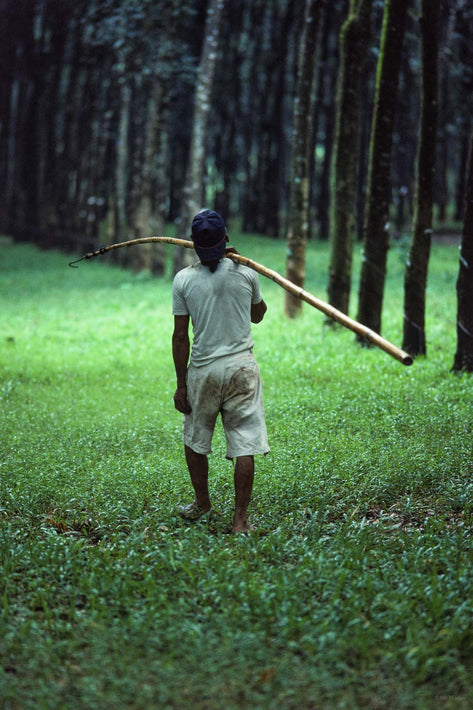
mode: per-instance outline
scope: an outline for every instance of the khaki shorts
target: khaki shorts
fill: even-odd
[[[184,444],[197,453],[204,454],[211,453],[211,442],[218,414],[221,414],[226,440],[226,457],[230,459],[240,456],[262,454],[268,453],[269,449],[264,413],[260,372],[254,356],[250,351],[233,356],[219,358],[211,364],[198,367],[190,366],[187,373],[187,397],[192,410],[191,415],[184,415],[183,430]]]

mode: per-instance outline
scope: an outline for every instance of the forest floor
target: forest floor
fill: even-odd
[[[250,537],[227,534],[233,506],[232,466],[225,458],[221,427],[216,432],[210,464],[211,493],[218,515],[214,523],[183,524],[176,507],[192,499],[182,448],[180,415],[173,409],[174,375],[170,345],[172,329],[170,280],[127,272],[101,257],[70,270],[67,265],[72,257],[2,240],[0,246],[0,695],[4,710],[117,708],[221,710],[238,708],[416,710],[473,708],[473,510],[472,377],[452,374],[456,332],[455,284],[458,267],[458,248],[433,240],[427,299],[427,355],[407,368],[377,348],[361,348],[350,331],[325,326],[322,314],[305,305],[301,317],[288,323],[283,313],[284,292],[271,281],[260,279],[269,312],[254,330],[255,352],[262,374],[271,454],[258,458],[250,521],[258,530]],[[397,244],[390,250],[382,335],[400,345],[406,244]],[[285,243],[249,235],[233,239],[242,253],[284,274]],[[307,289],[324,299],[329,257],[327,245],[313,242],[307,252]],[[360,254],[357,250],[353,273],[359,272]]]

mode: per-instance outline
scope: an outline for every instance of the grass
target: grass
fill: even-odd
[[[301,318],[287,323],[282,313],[284,291],[264,278],[262,288],[269,310],[263,323],[254,328],[255,350],[262,371],[271,454],[259,460],[250,515],[259,532],[251,539],[224,534],[232,513],[232,477],[220,429],[216,432],[210,473],[214,504],[221,514],[214,526],[184,524],[176,515],[176,506],[192,499],[182,451],[180,415],[173,408],[174,375],[170,349],[172,327],[170,282],[125,272],[102,257],[71,271],[67,256],[3,242],[0,246],[0,550],[0,694],[3,708],[198,708],[469,708],[473,705],[472,430],[472,379],[450,373],[455,347],[455,283],[459,251],[453,246],[433,245],[427,307],[428,356],[407,369],[378,349],[360,349],[350,331],[323,327],[323,315],[305,306]],[[382,334],[399,345],[402,326],[402,279],[406,245],[400,243],[391,249]],[[284,273],[284,244],[245,235],[237,240],[240,251]],[[307,289],[325,299],[328,252],[326,244],[309,245]]]

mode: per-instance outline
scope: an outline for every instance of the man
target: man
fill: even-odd
[[[211,510],[208,485],[208,456],[217,416],[221,414],[226,440],[226,457],[235,461],[234,475],[235,503],[232,532],[248,532],[247,511],[251,496],[254,476],[254,455],[267,453],[269,449],[264,416],[260,373],[252,351],[251,323],[259,323],[268,309],[260,293],[258,275],[249,268],[231,261],[224,254],[235,250],[231,247],[226,248],[228,237],[224,221],[216,211],[203,210],[194,217],[192,224],[192,238],[199,261],[177,273],[173,283],[173,304],[174,326],[172,349],[177,381],[174,403],[177,410],[184,414],[183,433],[186,460],[196,499],[190,504],[181,508],[180,515],[187,520],[196,520]],[[192,352],[189,337],[189,318],[192,322],[193,334]]]

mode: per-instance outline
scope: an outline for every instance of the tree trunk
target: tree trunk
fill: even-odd
[[[378,62],[374,114],[372,126],[368,183],[364,233],[364,249],[359,294],[358,315],[357,320],[377,332],[381,332],[381,318],[387,256],[389,245],[389,214],[391,183],[391,163],[393,128],[402,50],[409,0],[385,0],[380,56]]]
[[[0,95],[0,193],[3,197],[0,201],[0,230],[10,233],[11,227],[11,218],[14,199],[17,168],[16,164],[18,115],[19,111],[20,83],[20,74],[17,67],[21,44],[20,38],[26,23],[16,3],[4,3],[2,7],[2,20],[0,24],[0,64],[1,68]]]
[[[15,241],[34,241],[38,236],[35,230],[37,207],[35,191],[37,184],[35,166],[36,147],[35,142],[35,127],[36,103],[38,99],[38,67],[37,48],[34,33],[34,27],[42,8],[36,7],[29,13],[19,4],[18,10],[23,12],[18,45],[16,49],[15,64],[12,87],[15,92],[14,103],[11,108],[16,114],[11,116],[12,121],[10,125],[13,135],[9,147],[9,163],[11,184],[6,186],[6,197],[11,217],[10,225]]]
[[[340,38],[341,56],[337,90],[336,129],[333,160],[330,223],[331,257],[330,261],[328,295],[329,303],[348,315],[351,281],[353,246],[355,226],[356,172],[356,159],[358,143],[359,109],[361,77],[369,37],[372,0],[352,0],[348,19],[342,29]]]
[[[457,314],[457,348],[453,365],[453,371],[462,371],[473,372],[473,134],[472,134],[470,146],[466,185],[466,194],[464,214],[464,218],[457,284],[457,297],[458,301]]]
[[[5,142],[6,144],[4,162],[4,176],[2,176],[3,196],[0,207],[0,224],[3,231],[10,232],[14,227],[11,220],[14,213],[15,201],[15,195],[19,188],[18,181],[17,138],[18,128],[19,104],[21,92],[20,80],[15,76],[13,76],[10,89],[10,105],[5,107],[5,114],[8,118]]]
[[[357,150],[358,159],[357,164],[356,186],[355,207],[355,230],[357,242],[363,242],[364,213],[366,201],[367,179],[368,169],[368,160],[370,133],[371,102],[364,100],[360,108],[359,139]],[[361,94],[366,97],[369,91],[369,83],[367,75],[361,79]]]
[[[120,87],[120,108],[116,158],[114,187],[115,185],[115,239],[117,242],[126,238],[127,232],[127,211],[126,207],[127,193],[128,161],[129,157],[128,148],[128,131],[130,115],[131,101],[131,90],[124,76]]]
[[[426,354],[425,321],[425,297],[431,240],[434,191],[435,157],[438,104],[438,36],[439,0],[422,0],[422,15],[420,19],[422,47],[422,89],[418,155],[417,160],[417,179],[412,238],[410,251],[406,267],[405,280],[404,321],[403,348],[413,356]]]
[[[139,196],[137,205],[132,216],[130,231],[133,239],[150,236],[153,226],[159,226],[159,236],[164,225],[164,221],[153,219],[154,186],[153,173],[153,162],[159,140],[162,106],[162,86],[158,74],[158,65],[155,66],[156,75],[151,86],[144,126],[144,147],[141,159]],[[165,250],[162,245],[146,244],[136,250],[130,250],[130,264],[135,271],[148,270],[155,274],[162,274],[164,270],[164,254]]]
[[[286,199],[287,188],[286,167],[289,148],[284,126],[289,118],[287,108],[287,85],[290,93],[294,59],[293,42],[296,12],[294,0],[289,0],[285,6],[281,3],[259,3],[258,12],[249,15],[250,24],[243,29],[251,39],[250,46],[239,49],[249,57],[248,68],[246,58],[243,63],[242,94],[240,103],[239,122],[244,139],[244,170],[246,177],[242,198],[242,225],[244,231],[265,233],[275,237],[281,233],[281,215]]]
[[[294,108],[293,150],[289,212],[289,221],[287,237],[288,253],[286,264],[286,277],[298,286],[303,286],[305,278],[305,249],[309,231],[309,153],[311,130],[312,101],[319,20],[324,0],[307,0],[304,29],[299,61],[297,86]],[[286,315],[293,317],[300,313],[303,301],[286,291],[285,308]]]
[[[392,169],[393,225],[392,236],[397,239],[410,232],[414,207],[416,163],[419,145],[420,105],[419,98],[421,94],[421,79],[418,75],[417,67],[420,63],[420,59],[417,55],[417,49],[420,49],[420,42],[415,43],[416,54],[414,58],[410,47],[406,47],[406,51],[402,57],[394,134],[402,138],[394,142]],[[411,37],[418,35],[418,17],[410,20],[410,26],[407,31]]]
[[[463,218],[463,211],[465,198],[466,178],[469,143],[469,128],[471,121],[471,117],[467,117],[469,118],[462,121],[458,133],[459,150],[460,156],[457,177],[455,187],[455,198],[454,202],[455,206],[454,221],[461,222]]]
[[[324,154],[321,171],[319,177],[320,184],[317,208],[317,217],[319,225],[319,239],[329,241],[330,219],[331,189],[331,170],[335,133],[335,89],[336,79],[335,74],[333,71],[331,80],[332,84],[324,102]]]
[[[447,175],[448,171],[448,157],[450,146],[450,139],[448,131],[448,123],[451,119],[450,112],[450,88],[451,76],[450,67],[452,44],[454,37],[454,32],[458,0],[453,0],[452,7],[445,6],[446,15],[444,22],[446,29],[439,57],[439,98],[437,143],[436,188],[437,219],[440,223],[445,222],[449,195]]]
[[[240,101],[240,108],[243,142],[245,147],[244,160],[244,169],[245,175],[242,199],[242,231],[251,232],[257,230],[257,217],[258,207],[255,187],[261,129],[261,121],[252,120],[252,116],[260,116],[262,111],[262,103],[265,96],[259,85],[260,68],[265,65],[265,58],[264,53],[267,49],[268,40],[265,36],[267,29],[272,23],[272,8],[268,4],[261,10],[256,22],[252,16],[248,13],[248,25],[243,26],[244,35],[250,39],[249,46],[244,48],[247,55],[251,53],[247,71],[242,82],[242,93]],[[254,39],[251,30],[253,23],[255,28]]]
[[[52,200],[53,209],[50,218],[49,229],[54,236],[54,242],[63,249],[72,250],[76,249],[78,245],[78,234],[71,229],[70,216],[78,207],[69,203],[70,197],[70,183],[75,173],[76,155],[72,156],[72,149],[76,147],[72,138],[74,134],[72,126],[74,120],[78,119],[74,108],[76,104],[75,97],[79,82],[80,26],[77,16],[72,15],[68,24],[63,57],[61,61],[61,71],[58,81],[58,107],[55,118],[54,163],[54,169],[51,180]]]
[[[182,235],[189,233],[192,218],[199,210],[205,207],[205,188],[207,145],[207,134],[211,105],[211,100],[216,64],[221,24],[226,0],[210,0],[204,34],[204,41],[199,68],[194,103],[193,125],[189,159],[180,214],[180,226]],[[174,273],[185,265],[191,263],[193,258],[192,253],[181,248],[176,250],[174,265]]]
[[[240,17],[242,9],[234,3],[230,3],[222,25],[221,45],[226,49],[219,48],[219,72],[222,79],[232,74],[232,81],[230,86],[223,82],[215,87],[214,95],[217,97],[217,101],[220,120],[213,122],[210,127],[212,139],[216,173],[214,181],[215,189],[213,197],[213,209],[228,218],[232,210],[232,204],[236,206],[237,200],[236,196],[237,184],[235,177],[237,170],[237,147],[235,143],[240,115],[241,105],[240,99],[242,88],[241,65],[244,57],[248,51],[248,46],[241,47],[241,31],[237,33],[234,30],[235,24],[245,22]],[[219,102],[225,91],[225,98]]]

